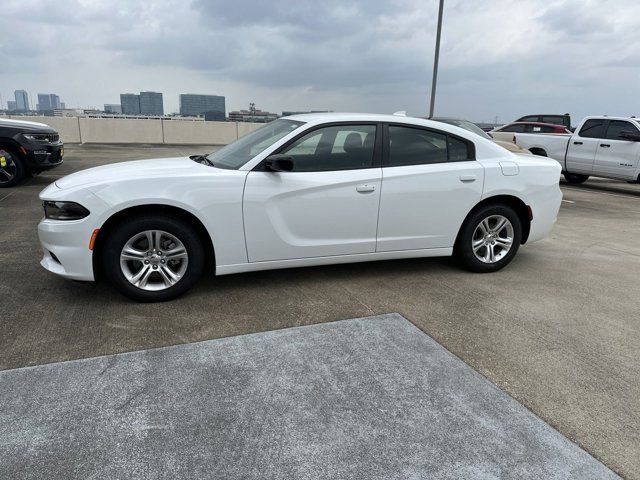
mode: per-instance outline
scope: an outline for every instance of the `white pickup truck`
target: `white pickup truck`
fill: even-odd
[[[593,116],[584,118],[572,135],[556,134],[512,133],[508,134],[517,145],[530,151],[534,154],[553,158],[560,163],[566,180],[570,183],[583,183],[591,176],[595,176],[623,180],[640,183],[640,118]],[[502,136],[498,140],[508,140]]]

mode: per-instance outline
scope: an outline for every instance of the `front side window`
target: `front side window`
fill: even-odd
[[[638,133],[637,128],[632,124],[630,122],[617,120],[611,120],[607,129],[606,138],[616,140],[629,140],[621,136],[622,132]]]
[[[389,166],[401,166],[440,163],[451,161],[460,161],[469,160],[471,156],[467,142],[443,133],[416,128],[396,126],[391,125],[389,129]]]
[[[579,137],[592,138],[603,138],[604,134],[604,120],[598,119],[590,119],[585,122],[579,132]]]
[[[320,128],[312,131],[298,139],[281,153],[292,157],[294,165],[293,172],[329,171],[371,168],[373,164],[376,129],[376,125],[337,125]]]
[[[280,119],[269,123],[206,157],[208,161],[212,163],[216,167],[228,169],[238,169],[254,157],[278,141],[304,124],[304,122],[290,120]]]

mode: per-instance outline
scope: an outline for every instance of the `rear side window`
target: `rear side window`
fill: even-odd
[[[526,130],[525,129],[526,126],[521,124],[510,124],[498,130],[498,131],[503,132],[522,133]]]
[[[424,164],[442,163],[450,161],[463,161],[472,159],[473,151],[467,142],[442,132],[437,132],[416,128],[396,126],[388,126],[389,136],[389,166],[419,165]]]
[[[630,123],[630,122],[618,120],[611,120],[608,126],[606,136],[605,138],[609,139],[624,140],[628,140],[619,135],[623,132],[627,132],[638,133],[638,131],[633,124]]]
[[[563,125],[564,124],[563,117],[559,116],[542,116],[540,121],[543,123],[547,123]]]
[[[604,134],[604,120],[598,119],[590,119],[585,122],[579,132],[579,137],[592,138],[603,138]]]

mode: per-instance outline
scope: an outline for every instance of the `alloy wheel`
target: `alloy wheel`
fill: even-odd
[[[188,254],[185,246],[176,236],[165,231],[157,230],[148,230],[136,234],[127,241],[122,249],[120,256],[120,267],[125,278],[133,285],[143,290],[150,291],[160,291],[171,287],[182,279],[188,267]]]
[[[500,215],[491,215],[482,220],[477,226],[472,237],[472,250],[477,259],[485,263],[495,263],[503,259],[512,248],[514,237],[514,231],[513,226],[509,220],[504,216]]]
[[[4,150],[0,150],[0,183],[8,183],[14,178],[17,173],[17,166],[11,154]]]

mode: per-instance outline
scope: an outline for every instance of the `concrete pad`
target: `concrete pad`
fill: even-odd
[[[613,478],[617,476],[396,313],[122,354],[0,372],[0,478],[310,478]]]

